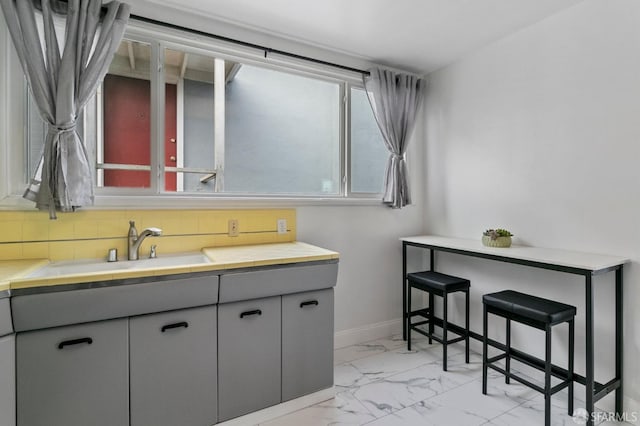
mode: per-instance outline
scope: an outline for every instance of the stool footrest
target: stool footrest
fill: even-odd
[[[519,361],[533,368],[543,371],[545,370],[544,361],[538,358],[511,347],[509,350],[512,359]],[[568,374],[568,370],[556,365],[552,365],[551,375],[559,379],[565,379]],[[502,351],[506,352],[507,348],[505,344],[489,338],[487,340],[488,345]],[[574,381],[575,381],[584,385],[586,382],[583,377],[574,373]],[[477,339],[482,340],[481,334]]]
[[[487,367],[492,369],[500,373],[525,385],[526,386],[531,388],[541,393],[544,393],[544,388],[525,379],[512,373],[508,372],[504,369],[498,366],[491,364],[487,364]]]
[[[447,344],[451,344],[466,340],[466,336],[460,336],[453,339],[449,339],[447,342]],[[433,335],[432,338],[432,339],[437,341],[439,343],[443,343],[443,341],[441,337]]]
[[[427,307],[427,308],[418,309],[418,310],[411,311],[409,316],[412,317],[417,316],[421,316],[427,318],[429,317],[430,312],[430,308]]]
[[[487,367],[492,369],[502,374],[523,384],[541,393],[545,393],[544,387],[540,386],[510,372],[508,372],[504,369],[498,366],[491,364],[487,364]],[[566,387],[570,384],[570,380],[566,379],[550,389],[549,396],[553,395]]]
[[[421,329],[417,328],[417,326],[426,324],[428,321],[416,323],[410,326],[411,330],[415,331],[425,336],[434,340],[439,343],[444,344],[443,338],[442,337],[428,332]],[[448,330],[454,333],[459,335],[459,337],[447,340],[446,344],[452,344],[466,339],[466,335],[461,335],[457,332],[452,330]]]
[[[458,325],[450,322],[447,322],[447,330],[459,335],[463,335],[468,332],[467,331],[464,327]],[[434,325],[443,328],[443,325],[444,321],[440,318],[434,317]],[[471,331],[470,334],[471,336]]]
[[[519,351],[515,350],[512,347],[510,350],[510,357],[512,360],[516,360],[525,364],[540,371],[544,372],[545,370],[544,361],[538,358],[530,356],[529,355],[530,359],[523,358],[519,355]],[[564,380],[568,379],[568,371],[563,369],[557,366],[552,364],[551,369],[551,375],[559,379]],[[561,370],[564,374],[560,373]],[[506,353],[502,355],[506,355]]]
[[[594,402],[598,401],[608,394],[614,390],[619,388],[621,383],[620,379],[614,378],[605,384],[601,384],[597,383],[594,390]]]
[[[570,381],[569,380],[565,380],[555,385],[557,386],[552,387],[550,391],[550,395],[552,395],[563,389],[569,385],[570,383]]]
[[[487,359],[487,363],[491,363],[496,362],[500,360],[504,359],[507,357],[507,353],[503,353],[501,354]]]

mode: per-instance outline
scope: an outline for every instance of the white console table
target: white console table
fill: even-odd
[[[615,390],[615,410],[618,415],[622,415],[623,409],[623,265],[629,262],[628,258],[614,256],[544,248],[521,246],[516,245],[509,248],[496,248],[483,246],[480,240],[475,240],[426,235],[401,238],[403,247],[403,336],[406,340],[406,324],[408,312],[407,301],[407,247],[416,247],[430,250],[430,269],[435,270],[435,252],[439,251],[544,269],[585,276],[585,342],[586,371],[584,377],[574,373],[575,381],[586,386],[586,408],[589,413],[588,425],[593,425],[592,414],[595,402]],[[615,377],[602,385],[594,380],[594,298],[592,277],[604,273],[615,272]],[[472,331],[470,336],[482,341],[482,335]],[[530,358],[535,363],[536,359],[522,352],[521,356]],[[498,342],[491,342],[495,345],[500,346]],[[456,325],[449,325],[453,329]],[[559,368],[558,374],[563,372]]]

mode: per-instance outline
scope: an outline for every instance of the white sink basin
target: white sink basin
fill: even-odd
[[[160,256],[153,259],[143,259],[131,261],[125,260],[114,262],[107,262],[104,260],[81,260],[52,262],[36,270],[27,276],[27,278],[50,277],[79,274],[85,274],[122,271],[186,266],[207,264],[212,262],[206,255],[201,253],[188,253],[184,254],[180,254]]]

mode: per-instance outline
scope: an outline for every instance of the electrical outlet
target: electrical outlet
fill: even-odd
[[[230,219],[228,222],[228,236],[233,237],[235,237],[239,235],[239,227],[238,220],[236,219]]]
[[[287,232],[287,220],[285,219],[278,219],[277,222],[277,233],[280,234],[286,234]]]

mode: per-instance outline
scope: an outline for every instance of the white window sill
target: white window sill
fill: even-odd
[[[158,209],[176,209],[176,204],[182,209],[254,208],[320,206],[383,206],[380,197],[374,198],[340,197],[284,197],[230,196],[202,197],[183,195],[185,196],[145,196],[141,197],[108,195],[97,195],[93,206],[82,207],[83,210],[95,210],[124,208],[147,209],[151,208]],[[24,199],[20,196],[12,195],[0,200],[0,210],[34,210],[34,203]]]

